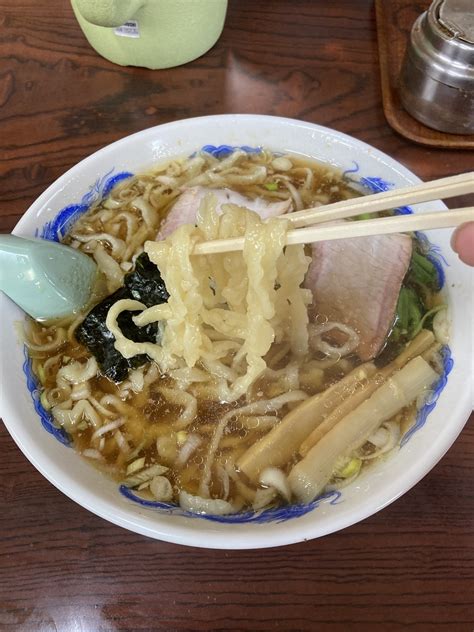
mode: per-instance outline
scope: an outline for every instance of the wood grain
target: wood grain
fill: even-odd
[[[2,426],[0,434],[0,630],[11,632],[102,632],[156,630],[176,631],[213,630],[240,631],[283,630],[396,632],[400,630],[470,632],[474,629],[474,423],[473,417],[455,444],[429,475],[401,499],[378,514],[336,535],[284,548],[243,552],[206,551],[153,541],[110,525],[73,503],[42,478],[20,452]],[[225,30],[217,45],[207,55],[183,67],[162,71],[117,67],[96,55],[85,40],[66,1],[0,0],[0,231],[10,231],[32,201],[61,174],[88,154],[123,136],[149,126],[186,117],[225,112],[251,112],[289,116],[327,125],[355,136],[392,155],[423,178],[430,179],[474,169],[474,154],[460,151],[442,151],[416,146],[392,131],[383,115],[373,3],[368,0],[272,0],[231,0]],[[466,205],[467,197],[449,202],[452,207]]]

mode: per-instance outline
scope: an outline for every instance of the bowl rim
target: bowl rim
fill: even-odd
[[[257,525],[250,536],[251,542],[243,535],[231,536],[228,532],[213,530],[208,523],[200,520],[202,528],[194,529],[178,522],[170,528],[164,528],[155,517],[153,526],[138,512],[134,517],[131,511],[122,510],[111,501],[101,500],[92,492],[84,489],[79,482],[64,476],[64,469],[48,462],[45,466],[45,456],[35,446],[33,439],[14,421],[16,416],[13,398],[4,395],[1,399],[1,411],[5,425],[15,442],[28,459],[42,475],[67,496],[93,513],[115,524],[140,534],[166,541],[204,548],[229,549],[243,549],[264,548],[290,544],[323,536],[350,526],[376,513],[399,498],[424,477],[444,455],[461,431],[469,416],[471,406],[461,398],[455,403],[457,423],[452,427],[448,438],[433,443],[429,453],[425,453],[411,470],[411,477],[405,477],[403,484],[398,480],[388,485],[384,500],[375,505],[357,506],[350,519],[344,516],[335,518],[333,522],[325,528],[318,527],[317,520],[298,528],[279,529],[269,534],[264,525]],[[257,123],[263,121],[277,125],[289,125],[315,130],[326,137],[344,141],[353,149],[374,156],[391,171],[412,182],[422,182],[419,178],[393,158],[368,144],[341,132],[316,124],[289,118],[250,114],[224,114],[183,119],[144,129],[107,145],[80,161],[53,182],[31,205],[17,224],[13,232],[20,235],[30,222],[32,213],[43,206],[55,194],[69,184],[71,177],[85,166],[91,164],[100,157],[114,154],[133,139],[160,133],[164,129],[171,128],[178,129],[208,122]],[[247,529],[255,525],[241,525]]]

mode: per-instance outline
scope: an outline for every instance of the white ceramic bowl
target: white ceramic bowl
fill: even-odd
[[[449,231],[434,231],[430,235],[433,256],[441,260],[446,277],[445,290],[450,307],[452,370],[433,410],[426,419],[427,408],[419,420],[418,427],[394,457],[377,465],[340,493],[330,494],[309,506],[282,510],[269,515],[222,518],[216,521],[185,515],[181,512],[145,507],[124,497],[115,483],[101,475],[77,454],[46,431],[34,406],[35,393],[30,379],[33,397],[28,388],[24,370],[24,351],[15,334],[14,323],[23,317],[22,312],[4,296],[0,296],[0,307],[2,315],[0,372],[3,390],[1,412],[8,430],[24,454],[47,479],[77,503],[113,523],[150,537],[193,546],[213,548],[262,548],[292,543],[325,535],[355,523],[380,510],[411,488],[433,467],[456,439],[471,411],[470,389],[472,356],[471,272],[460,263],[449,247]],[[206,145],[263,146],[273,150],[303,154],[351,171],[351,176],[375,190],[392,186],[397,187],[419,182],[418,178],[396,161],[366,144],[331,129],[289,119],[250,115],[221,115],[185,120],[147,129],[104,148],[78,164],[47,189],[25,214],[14,231],[18,235],[50,234],[73,215],[81,212],[125,172],[137,173],[166,158],[191,153]],[[418,204],[416,212],[440,209],[441,203]]]

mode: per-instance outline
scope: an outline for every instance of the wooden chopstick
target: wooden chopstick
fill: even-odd
[[[474,192],[474,171],[444,178],[416,185],[346,200],[323,206],[316,207],[279,216],[282,219],[288,220],[295,228],[339,219],[352,217],[366,213],[373,213],[402,206],[441,199],[446,199],[455,196]]]
[[[427,213],[407,215],[402,215],[359,221],[354,221],[327,226],[312,226],[288,231],[286,243],[288,245],[349,238],[361,237],[402,232],[410,232],[418,230],[427,230],[457,226],[468,221],[474,221],[474,206],[469,208]],[[215,254],[243,250],[244,238],[214,240],[200,243],[195,246],[192,254]]]

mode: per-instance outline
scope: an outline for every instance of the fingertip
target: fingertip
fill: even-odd
[[[451,238],[451,245],[453,249],[458,255],[461,261],[471,266],[474,266],[474,221],[472,222],[468,222],[458,227],[454,232]]]

